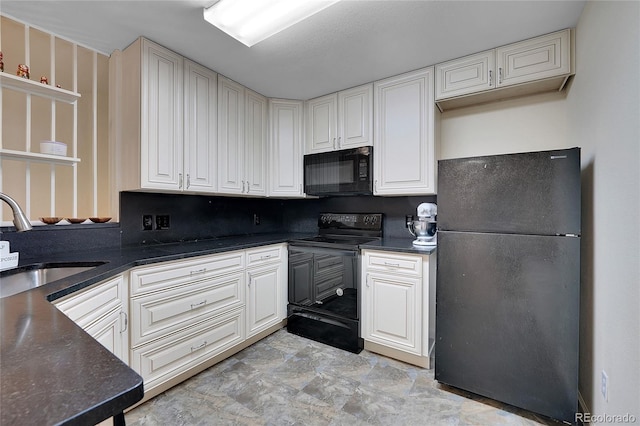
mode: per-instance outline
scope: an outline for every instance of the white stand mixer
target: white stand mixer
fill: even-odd
[[[417,212],[418,220],[413,220],[412,216],[408,216],[406,224],[411,234],[417,238],[413,241],[413,245],[418,247],[433,246],[437,245],[436,225],[437,205],[433,203],[421,203],[417,208]]]

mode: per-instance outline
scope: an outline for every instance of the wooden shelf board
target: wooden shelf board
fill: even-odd
[[[28,79],[12,75],[4,72],[0,72],[0,85],[4,88],[10,89],[49,98],[68,103],[75,103],[81,96],[81,94]]]

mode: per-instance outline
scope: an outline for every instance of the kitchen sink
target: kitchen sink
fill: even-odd
[[[27,265],[7,271],[0,272],[0,298],[2,298],[44,285],[51,282],[90,270],[98,266],[105,264],[107,262],[68,262],[66,263],[43,263]]]

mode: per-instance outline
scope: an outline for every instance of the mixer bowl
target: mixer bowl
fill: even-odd
[[[411,225],[411,229],[413,234],[417,237],[428,237],[426,238],[433,237],[436,233],[436,222],[431,222],[426,220],[422,220],[414,220]]]

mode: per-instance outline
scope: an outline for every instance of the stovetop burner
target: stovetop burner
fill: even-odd
[[[296,240],[292,242],[296,245],[300,245],[320,247],[330,247],[357,250],[359,245],[380,239],[382,235],[382,214],[364,214],[324,213],[319,216],[318,222],[319,234],[312,237]]]

